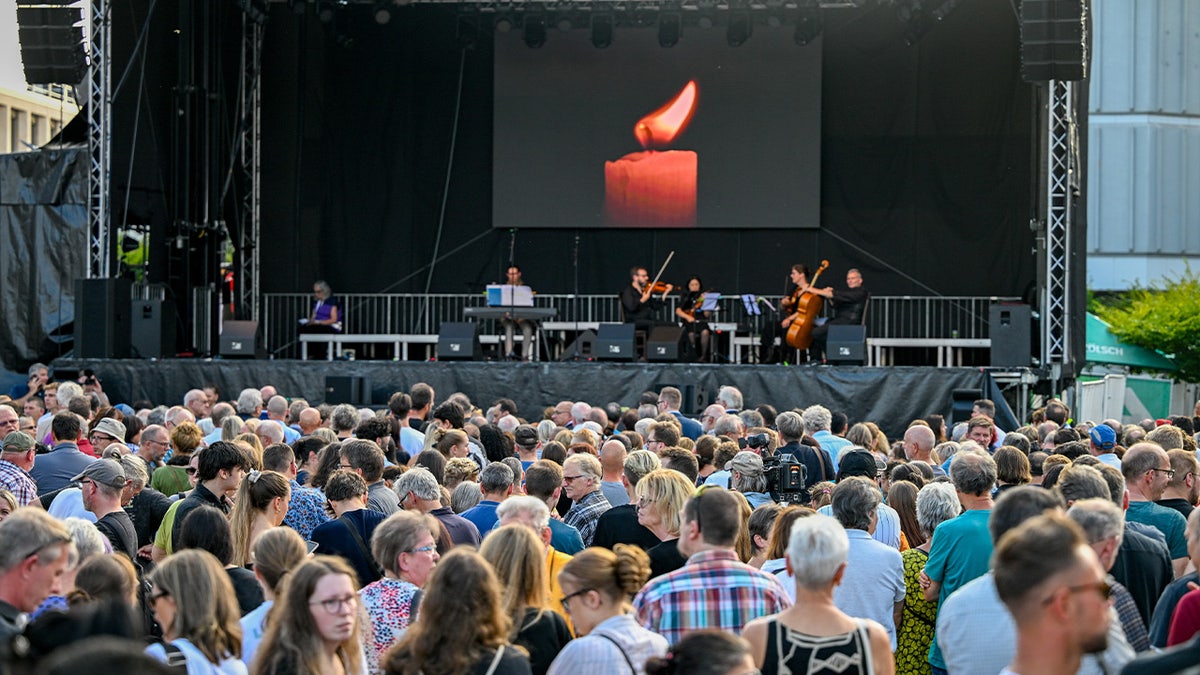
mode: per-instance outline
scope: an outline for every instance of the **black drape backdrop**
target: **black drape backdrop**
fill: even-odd
[[[830,281],[840,281],[847,266],[861,267],[874,294],[1020,295],[1035,278],[1031,228],[1033,87],[1020,82],[1018,24],[1008,0],[984,0],[964,4],[911,48],[903,43],[904,26],[889,6],[826,12],[823,61],[822,229],[818,230],[615,231],[607,230],[517,231],[517,256],[530,283],[543,292],[571,292],[574,282],[572,249],[577,234],[580,242],[580,292],[610,293],[626,282],[632,264],[655,266],[676,250],[668,281],[699,273],[708,285],[724,291],[772,292],[780,288],[791,263],[831,260]],[[313,16],[297,17],[275,4],[268,27],[263,76],[263,291],[302,292],[314,278],[325,278],[340,292],[422,292],[438,238],[442,198],[446,203],[439,254],[430,291],[463,292],[500,278],[508,255],[509,231],[491,231],[491,138],[492,90],[490,37],[463,55],[456,38],[454,8],[420,4],[397,12],[388,26],[375,25],[368,7],[352,7],[333,25],[321,25]],[[461,97],[453,157],[450,152],[460,82]]]

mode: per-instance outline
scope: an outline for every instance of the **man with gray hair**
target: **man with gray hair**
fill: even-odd
[[[755,509],[765,504],[773,503],[771,496],[766,493],[768,483],[764,471],[763,461],[759,454],[744,450],[737,453],[729,465],[731,473],[729,489],[740,493],[747,499],[751,508]]]
[[[211,432],[212,428],[211,416],[212,408],[207,395],[202,389],[191,389],[184,395],[183,404],[193,415],[197,423],[205,433]]]
[[[1122,458],[1122,473],[1125,478],[1129,501],[1126,514],[1128,520],[1154,527],[1165,536],[1172,560],[1175,577],[1182,576],[1189,560],[1185,535],[1186,520],[1178,511],[1156,504],[1155,501],[1160,499],[1175,473],[1166,450],[1150,441],[1136,444],[1128,450]]]
[[[339,404],[331,411],[329,419],[329,427],[336,434],[339,439],[347,439],[353,437],[353,432],[360,422],[360,417],[358,411],[354,406],[347,404]]]
[[[725,413],[736,414],[743,408],[743,398],[740,390],[733,386],[729,385],[723,385],[718,391],[715,402],[725,407]]]
[[[234,407],[228,403],[224,402],[220,402],[213,405],[210,419],[213,427],[212,431],[204,437],[204,442],[206,446],[222,440],[222,425],[225,419],[236,414]]]
[[[739,438],[744,437],[744,427],[740,418],[735,414],[726,413],[721,415],[714,424],[713,433],[718,437],[723,436],[736,441]]]
[[[621,481],[626,494],[626,503],[610,508],[599,517],[591,545],[611,549],[618,543],[634,544],[646,551],[661,543],[658,537],[638,522],[635,486],[645,475],[661,466],[660,459],[655,453],[645,450],[639,450],[628,454],[625,459],[621,476]]]
[[[1081,527],[1089,544],[1096,553],[1107,575],[1115,563],[1123,539],[1125,522],[1124,512],[1109,500],[1100,497],[1075,501],[1067,511],[1067,516]],[[1111,629],[1108,638],[1109,646],[1105,653],[1105,672],[1114,672],[1134,657],[1134,653],[1151,649],[1148,633],[1134,600],[1128,590],[1110,575],[1107,580],[1111,587],[1113,600]]]
[[[499,505],[513,494],[515,475],[511,468],[502,462],[492,462],[481,470],[479,476],[479,483],[482,500],[475,506],[463,512],[460,516],[474,523],[481,536],[485,537],[495,527],[498,517],[496,513]]]
[[[588,420],[591,410],[591,405],[585,402],[579,401],[573,404],[570,409],[571,417],[571,424],[566,428],[574,429]]]
[[[407,510],[414,510],[434,516],[440,521],[453,546],[467,544],[477,548],[481,540],[479,531],[475,524],[454,513],[450,506],[443,506],[441,502],[441,487],[431,472],[424,467],[417,467],[409,470],[395,480],[394,489],[399,499],[401,507]],[[450,548],[439,542],[439,554]]]
[[[258,418],[262,410],[263,400],[259,389],[247,388],[240,391],[237,401],[237,414],[244,420]]]
[[[563,518],[563,522],[577,528],[585,546],[591,545],[599,517],[612,507],[601,490],[603,474],[599,460],[593,455],[582,453],[567,457],[563,465],[563,489],[566,496],[574,502]]]
[[[255,430],[255,434],[260,440],[264,448],[274,444],[285,443],[285,434],[283,426],[279,423],[271,420],[262,420]]]
[[[51,595],[63,595],[62,578],[74,547],[72,538],[64,525],[40,509],[34,508],[21,508],[0,522],[0,540],[6,543],[0,549],[0,642],[7,645],[11,639],[22,631],[28,620],[26,615],[33,612]]]
[[[841,451],[853,445],[850,441],[835,435],[830,431],[832,423],[832,413],[822,405],[814,405],[805,409],[802,414],[805,429],[810,436],[819,443],[820,447],[828,452],[833,461],[833,472],[836,473],[838,469],[839,457]]]
[[[845,571],[841,583],[834,587],[833,601],[836,607],[850,616],[872,619],[887,629],[892,651],[897,648],[896,628],[900,623],[906,590],[902,558],[899,551],[872,538],[877,522],[877,508],[883,498],[874,482],[864,477],[856,476],[841,480],[832,491],[832,514],[846,529],[850,545]]]

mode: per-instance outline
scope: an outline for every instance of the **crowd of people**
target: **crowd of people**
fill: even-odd
[[[213,385],[189,390],[178,405],[109,401],[96,378],[55,384],[35,365],[28,388],[0,401],[0,650],[10,672],[283,673],[481,674],[568,673],[747,675],[752,673],[1007,674],[1184,672],[1200,661],[1200,472],[1195,419],[1076,421],[1061,400],[1050,400],[1019,430],[998,429],[992,401],[978,400],[970,420],[949,426],[937,413],[910,422],[900,439],[818,404],[794,411],[746,405],[737,389],[725,386],[697,420],[683,414],[678,388],[632,394],[626,405],[562,401],[543,410],[521,411],[507,398],[479,406],[460,391],[442,399],[424,382],[392,395],[384,410],[315,404],[265,387],[245,389],[229,401]],[[779,466],[804,487],[781,488]]]

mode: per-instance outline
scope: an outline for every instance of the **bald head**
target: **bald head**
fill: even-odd
[[[618,476],[622,473],[627,452],[624,444],[616,440],[609,440],[602,445],[600,452],[600,459],[603,472],[606,478],[610,476]]]
[[[267,409],[268,413],[272,419],[282,420],[288,410],[288,402],[283,396],[275,395],[268,400]]]
[[[915,425],[908,428],[904,436],[905,453],[909,460],[915,460],[928,461],[936,440],[931,427],[920,425]]]
[[[307,436],[312,434],[321,424],[321,419],[319,410],[315,408],[306,408],[299,413],[298,423],[302,433]]]

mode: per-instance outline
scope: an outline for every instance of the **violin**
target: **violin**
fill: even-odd
[[[672,290],[673,286],[663,281],[658,281],[648,286],[648,291],[652,294],[667,293]]]
[[[699,312],[704,302],[706,293],[711,292],[711,288],[709,291],[701,292],[693,304],[690,308],[680,308],[680,312],[688,317],[689,320],[694,321],[697,313]]]

